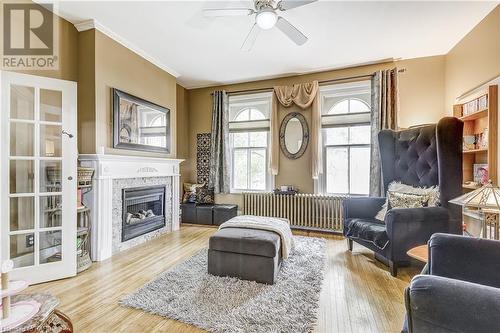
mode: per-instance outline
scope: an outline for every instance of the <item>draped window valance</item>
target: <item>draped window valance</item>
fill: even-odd
[[[314,82],[299,84],[295,84],[292,86],[274,86],[274,92],[276,97],[280,104],[285,107],[289,107],[295,104],[301,108],[305,109],[311,106],[313,102],[317,95],[319,89],[319,85],[317,81],[312,81]]]
[[[322,173],[322,160],[321,137],[321,116],[318,98],[319,84],[317,80],[309,83],[296,84],[292,86],[277,86],[273,88],[274,92],[273,97],[273,105],[271,117],[271,143],[270,166],[272,174],[277,175],[279,171],[279,130],[278,103],[285,107],[289,107],[294,104],[298,106],[302,109],[312,108],[311,121],[311,138],[312,160],[312,178],[317,179],[319,174]]]

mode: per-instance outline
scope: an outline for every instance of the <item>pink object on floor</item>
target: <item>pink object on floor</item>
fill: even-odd
[[[40,308],[40,303],[33,301],[20,301],[11,305],[10,317],[1,320],[0,327],[0,331],[5,331],[10,330],[22,324],[30,319],[35,316],[38,312]],[[1,311],[2,306],[0,306]]]

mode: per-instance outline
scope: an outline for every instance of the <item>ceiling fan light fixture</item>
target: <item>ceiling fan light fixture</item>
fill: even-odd
[[[270,9],[264,9],[257,13],[256,18],[256,22],[259,27],[264,30],[266,30],[270,29],[274,27],[277,21],[278,17],[276,13],[275,13],[273,9],[269,8]]]

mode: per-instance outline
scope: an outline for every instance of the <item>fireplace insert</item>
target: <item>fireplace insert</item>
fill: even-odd
[[[148,187],[124,188],[123,190],[122,241],[126,241],[139,236],[161,228],[165,226],[165,186],[150,186]]]

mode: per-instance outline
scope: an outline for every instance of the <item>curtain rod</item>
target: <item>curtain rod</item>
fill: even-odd
[[[374,74],[365,74],[367,75],[362,75],[347,77],[345,77],[334,79],[319,81],[318,80],[319,85],[323,85],[340,81],[354,80],[357,79],[366,78],[370,78],[374,76]]]
[[[336,82],[350,80],[373,77],[375,74],[373,73],[371,74],[367,74],[347,77],[343,77],[334,79],[318,81],[319,85],[323,85]],[[274,90],[274,88],[272,87],[266,87],[264,88],[250,89],[242,90],[228,91],[227,94],[230,95],[234,95],[251,93],[266,92],[270,92]],[[398,73],[402,73],[406,72],[406,68],[400,68],[402,69],[398,69]],[[213,96],[213,93],[209,94]]]

